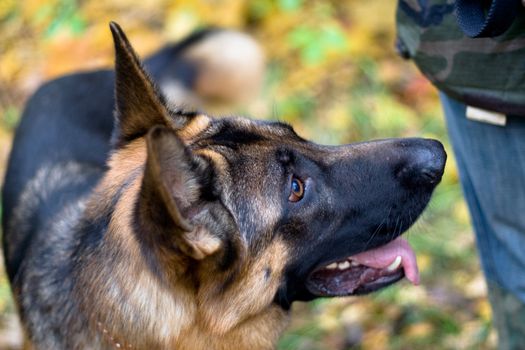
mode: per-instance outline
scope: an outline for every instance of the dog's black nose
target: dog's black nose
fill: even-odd
[[[446,158],[446,153],[443,146],[439,141],[431,139],[414,139],[403,145],[406,152],[406,156],[404,166],[399,170],[398,175],[402,181],[411,184],[436,184],[440,181],[443,174]]]
[[[439,181],[443,174],[445,164],[446,156],[443,145],[438,140],[426,139],[421,146],[416,149],[414,153],[414,159],[415,165],[419,170],[421,177],[431,182]]]

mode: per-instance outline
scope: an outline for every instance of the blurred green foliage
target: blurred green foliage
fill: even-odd
[[[369,297],[320,300],[307,304],[299,303],[294,306],[291,326],[280,342],[279,349],[436,349],[494,349],[495,340],[490,328],[490,309],[485,297],[484,283],[478,264],[467,211],[461,196],[455,167],[435,91],[410,63],[402,60],[394,52],[394,20],[395,2],[380,1],[262,0],[252,1],[236,0],[180,1],[152,0],[137,3],[131,0],[102,1],[52,0],[3,0],[0,4],[0,163],[0,176],[4,170],[13,131],[26,98],[43,81],[68,72],[111,65],[113,54],[108,25],[109,20],[116,20],[125,28],[138,52],[145,56],[167,42],[181,38],[196,28],[208,25],[229,26],[247,31],[259,40],[267,51],[268,67],[266,83],[261,97],[242,110],[256,117],[277,119],[290,122],[302,136],[327,144],[337,144],[377,138],[414,136],[435,137],[445,142],[449,157],[445,176],[424,216],[406,235],[417,252],[422,276],[421,286],[415,287],[403,282]],[[2,275],[0,282],[0,321],[14,311],[6,279]]]

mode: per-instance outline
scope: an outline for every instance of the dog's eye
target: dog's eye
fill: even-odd
[[[304,194],[304,185],[302,181],[295,177],[292,177],[291,184],[291,192],[288,198],[288,200],[292,202],[296,202],[302,199]]]

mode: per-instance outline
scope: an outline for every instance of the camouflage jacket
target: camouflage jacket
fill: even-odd
[[[465,36],[457,24],[453,0],[399,0],[397,12],[398,49],[403,57],[413,59],[420,70],[439,89],[453,97],[473,106],[507,114],[525,116],[525,9],[520,9],[510,28],[500,36],[489,38],[470,38]]]

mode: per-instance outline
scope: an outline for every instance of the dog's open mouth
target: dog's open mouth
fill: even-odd
[[[407,241],[402,238],[398,238],[383,246],[348,257],[318,268],[313,271],[308,278],[306,285],[309,291],[315,295],[327,297],[365,294],[377,290],[400,280],[404,276],[415,285],[419,283],[419,274],[415,254]]]

